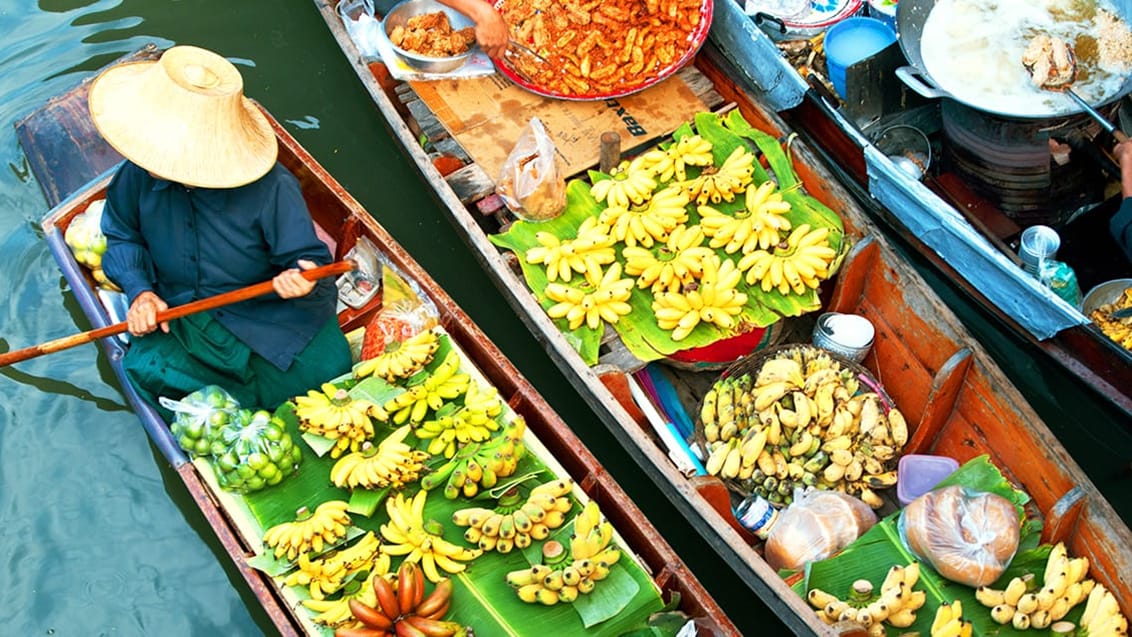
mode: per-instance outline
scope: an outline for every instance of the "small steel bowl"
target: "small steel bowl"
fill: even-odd
[[[1115,302],[1123,294],[1124,290],[1132,286],[1132,278],[1123,278],[1108,281],[1094,286],[1083,298],[1081,306],[1082,313],[1087,317],[1095,310],[1103,305]]]
[[[467,27],[474,27],[474,22],[467,16],[435,0],[404,0],[391,8],[382,21],[382,32],[387,38],[396,26],[406,26],[411,17],[440,11],[446,13],[453,29],[458,30]],[[445,73],[459,68],[473,55],[477,47],[473,44],[468,51],[456,56],[444,57],[433,57],[420,55],[405,50],[389,42],[393,49],[409,66],[421,72],[434,73]]]

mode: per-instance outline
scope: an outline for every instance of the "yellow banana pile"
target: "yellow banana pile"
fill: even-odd
[[[622,162],[618,167],[613,170],[609,179],[599,180],[593,183],[590,189],[591,195],[599,202],[604,202],[611,207],[627,208],[631,205],[639,205],[648,199],[656,185],[656,181],[653,177],[651,171],[643,168],[639,163]]]
[[[491,386],[481,391],[477,382],[472,380],[464,396],[464,404],[453,413],[440,415],[431,420],[426,420],[414,429],[414,433],[419,439],[430,440],[426,451],[432,455],[444,455],[447,459],[454,456],[458,446],[473,442],[482,442],[488,440],[500,427],[494,418],[502,413],[502,403],[498,396],[498,390]]]
[[[822,281],[830,277],[830,269],[837,253],[828,243],[829,227],[812,228],[807,224],[801,224],[791,232],[786,240],[769,250],[761,249],[745,254],[739,261],[738,269],[746,272],[745,280],[750,286],[759,285],[765,293],[776,289],[783,295],[791,293],[803,294],[809,289],[818,289]]]
[[[400,425],[406,422],[419,423],[423,421],[429,412],[438,410],[448,401],[456,399],[464,394],[470,383],[470,376],[465,373],[458,373],[461,359],[456,350],[450,350],[441,364],[421,381],[407,387],[406,391],[387,401],[383,406],[394,424]]]
[[[305,599],[300,603],[314,614],[312,618],[314,622],[331,628],[356,628],[364,625],[353,614],[350,607],[350,600],[356,600],[371,607],[377,603],[377,596],[372,583],[373,577],[382,577],[375,575],[360,582],[354,580],[344,585],[342,597],[334,599]]]
[[[526,262],[533,264],[544,264],[549,281],[570,281],[574,272],[586,275],[589,279],[600,280],[603,266],[613,263],[616,259],[614,247],[615,239],[608,234],[607,228],[600,225],[597,217],[589,217],[579,226],[576,238],[569,240],[560,240],[555,234],[545,231],[536,232],[535,238],[539,245],[528,249],[525,255]]]
[[[628,207],[610,206],[603,211],[598,218],[599,225],[604,228],[608,236],[631,247],[639,244],[645,247],[650,247],[656,242],[665,242],[670,232],[678,226],[687,222],[688,216],[686,207],[689,202],[688,196],[680,187],[672,185],[654,194],[644,204]]]
[[[704,466],[710,474],[741,482],[744,489],[758,494],[779,505],[790,503],[795,486],[808,486],[845,492],[859,497],[875,509],[884,504],[876,490],[896,485],[895,467],[909,434],[902,413],[893,405],[886,410],[878,393],[862,390],[854,371],[842,368],[829,354],[815,347],[802,345],[785,349],[765,361],[753,377],[747,373],[722,378],[705,394],[699,414],[708,457]]]
[[[493,488],[499,479],[513,475],[525,451],[525,446],[522,440],[525,430],[525,420],[516,414],[512,421],[488,441],[481,443],[469,443],[462,446],[448,462],[421,478],[421,489],[430,490],[444,484],[444,494],[447,499],[454,499],[462,495],[469,498],[475,497],[481,488]]]
[[[1020,630],[1031,628],[1044,630],[1054,622],[1062,619],[1074,607],[1087,599],[1098,584],[1087,576],[1090,563],[1086,557],[1069,558],[1064,543],[1059,543],[1051,548],[1040,588],[1027,576],[1014,577],[1002,591],[985,586],[976,589],[976,597],[981,604],[991,608],[991,618],[999,624],[1009,624]]]
[[[688,196],[689,201],[695,201],[699,206],[709,202],[718,204],[722,201],[733,201],[737,194],[745,192],[747,186],[751,183],[755,156],[743,146],[739,146],[729,155],[718,169],[708,166],[694,179],[684,181],[679,184]]]
[[[434,330],[425,330],[400,342],[395,341],[388,344],[384,352],[375,357],[361,361],[354,368],[353,375],[359,379],[374,375],[382,378],[391,383],[397,380],[410,377],[431,362],[439,346],[439,334]]]
[[[284,584],[288,586],[305,586],[313,599],[320,600],[341,590],[344,582],[356,574],[364,571],[372,573],[388,573],[391,565],[390,556],[380,552],[380,542],[371,530],[351,547],[316,558],[311,558],[310,553],[301,554],[297,562],[297,569],[288,574],[284,579]]]
[[[454,574],[464,571],[467,567],[466,563],[482,554],[481,550],[458,546],[444,539],[441,534],[443,529],[437,521],[431,520],[426,523],[422,518],[428,492],[422,489],[411,500],[398,493],[387,499],[386,506],[390,521],[379,528],[387,543],[380,549],[390,556],[405,556],[405,561],[419,564],[429,580],[435,583],[442,579],[438,569]]]
[[[749,185],[746,190],[744,208],[732,214],[726,214],[708,205],[697,206],[704,234],[711,237],[710,248],[721,248],[728,254],[740,253],[746,255],[758,249],[766,250],[780,243],[782,232],[790,229],[791,224],[783,215],[791,210],[791,205],[783,200],[775,182],[770,179],[759,186]]]
[[[586,279],[591,291],[555,283],[549,283],[545,289],[546,296],[556,304],[547,309],[547,314],[552,318],[565,318],[571,330],[578,329],[584,323],[589,329],[597,329],[603,320],[613,324],[632,310],[628,302],[634,283],[632,279],[621,277],[622,271],[620,263],[613,263],[598,280]]]
[[[907,628],[915,622],[917,611],[926,603],[926,591],[913,589],[920,575],[919,562],[914,562],[907,566],[897,564],[891,567],[880,587],[879,594],[874,594],[874,585],[867,580],[858,580],[854,582],[848,598],[844,600],[832,594],[817,588],[811,589],[807,594],[807,600],[818,612],[819,617],[827,624],[849,621],[858,623],[868,630],[870,637],[884,637],[886,625],[896,628]]]
[[[350,488],[379,489],[391,486],[396,489],[416,481],[424,467],[423,462],[430,456],[426,452],[415,450],[403,441],[411,429],[407,424],[395,430],[375,447],[367,442],[362,451],[350,453],[340,458],[331,469],[330,475],[331,483],[340,488]]]
[[[299,508],[295,520],[282,523],[267,529],[263,538],[264,545],[273,550],[274,558],[292,560],[309,552],[319,552],[344,540],[351,521],[346,511],[348,502],[337,500],[332,500],[320,504],[313,513],[305,507]]]
[[[1102,584],[1096,583],[1088,597],[1085,608],[1080,620],[1080,627],[1086,635],[1093,637],[1107,637],[1126,636],[1128,632],[1128,619],[1121,613],[1119,603],[1111,591],[1106,590]]]
[[[367,400],[351,398],[346,390],[325,382],[319,390],[310,390],[305,396],[297,396],[293,400],[300,430],[334,440],[335,444],[330,449],[331,458],[337,458],[347,451],[358,451],[363,443],[371,439],[375,433],[371,417],[384,421],[389,417],[381,407]]]
[[[973,632],[973,624],[962,616],[962,607],[960,599],[949,603],[942,603],[938,608],[930,629],[930,637],[971,637]]]
[[[613,533],[612,525],[602,517],[598,505],[590,500],[575,518],[573,535],[569,552],[558,542],[551,540],[543,544],[543,563],[533,565],[529,568],[509,572],[505,580],[517,590],[518,597],[524,602],[552,605],[562,602],[574,602],[580,594],[588,594],[594,590],[597,582],[607,577],[610,569],[620,558],[621,550],[611,544]]]
[[[524,549],[535,540],[544,540],[549,536],[550,530],[558,528],[565,522],[565,515],[572,507],[571,501],[565,497],[570,491],[573,483],[569,478],[552,481],[535,487],[524,501],[517,487],[509,489],[500,498],[496,507],[492,509],[477,507],[461,509],[453,513],[453,521],[457,526],[468,527],[464,535],[465,540],[485,551],[509,552],[514,548]]]
[[[683,287],[692,283],[703,275],[703,261],[714,254],[713,250],[703,245],[705,235],[700,227],[679,225],[671,231],[665,243],[654,248],[647,248],[639,246],[627,247],[622,250],[622,255],[625,259],[625,274],[637,277],[637,286],[642,289],[649,287],[654,294],[661,292],[679,292]]]
[[[672,341],[682,341],[701,322],[713,324],[723,329],[730,329],[736,325],[735,317],[741,313],[747,301],[747,295],[735,289],[741,279],[741,274],[730,259],[722,260],[713,253],[702,261],[703,274],[698,284],[680,292],[660,292],[655,294],[652,308],[661,329],[670,330]]]
[[[686,181],[686,166],[706,167],[713,164],[712,143],[698,135],[687,135],[671,143],[665,148],[657,148],[644,153],[640,156],[639,166],[645,170],[650,171],[662,184],[673,180]]]

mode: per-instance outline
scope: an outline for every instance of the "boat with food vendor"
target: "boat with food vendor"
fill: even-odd
[[[831,28],[818,34],[783,34],[733,2],[717,3],[710,39],[743,73],[739,77],[821,154],[871,215],[893,229],[989,315],[1089,387],[1093,395],[1132,416],[1132,353],[1128,342],[1129,319],[1111,315],[1132,302],[1132,264],[1127,253],[1126,214],[1117,215],[1123,197],[1120,168],[1112,147],[1129,129],[1132,56],[1131,6],[1126,0],[1090,2],[1067,8],[1058,3],[982,3],[963,0],[907,0],[892,5],[888,45],[854,50],[831,66],[827,55],[840,36]],[[1058,45],[1043,50],[1036,35]],[[829,79],[840,72],[841,90]]]
[[[1063,622],[1123,625],[1123,615],[1096,620],[1098,607],[1127,614],[1130,592],[1121,574],[1132,560],[1129,529],[987,353],[803,140],[735,78],[743,75],[712,42],[689,38],[674,68],[654,57],[652,78],[610,87],[605,94],[556,95],[523,79],[508,55],[496,61],[500,75],[449,77],[405,76],[364,41],[368,23],[380,30],[382,16],[356,11],[352,3],[317,0],[318,9],[386,122],[509,303],[621,444],[702,537],[795,634],[861,633],[1002,634]],[[1014,598],[1030,582],[1056,581],[1065,559],[1082,568],[1090,569],[1070,599],[1101,589],[1095,598],[1057,609]],[[965,522],[987,531],[977,550],[962,557],[941,547]],[[585,31],[545,12],[546,43]],[[624,51],[631,26],[601,30],[605,50]],[[535,38],[521,43],[540,55],[558,53]],[[629,11],[664,22],[649,2]],[[621,118],[632,114],[634,133]]]
[[[281,635],[529,635],[553,625],[555,634],[665,634],[738,635],[737,630],[676,553],[529,382],[401,246],[258,104],[241,96],[240,83],[210,88],[208,99],[224,96],[269,128],[278,165],[296,178],[315,231],[334,261],[306,273],[313,278],[334,276],[338,293],[336,313],[356,364],[340,377],[328,378],[268,410],[238,386],[205,385],[185,395],[159,396],[160,405],[173,414],[167,420],[141,396],[124,371],[123,360],[135,338],[125,334],[126,301],[113,280],[100,275],[101,225],[109,183],[122,158],[96,132],[87,109],[90,80],[19,121],[16,131],[52,209],[42,221],[44,237],[93,331],[1,355],[4,365],[97,339],[146,433],[180,477],[242,577]],[[172,307],[156,318],[170,321],[241,299],[274,293],[270,281]],[[152,74],[166,58],[152,45],[120,63]],[[192,54],[207,71],[222,57]]]

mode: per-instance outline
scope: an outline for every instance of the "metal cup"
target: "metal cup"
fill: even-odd
[[[1025,271],[1035,276],[1039,275],[1041,262],[1054,258],[1060,246],[1060,237],[1054,229],[1043,225],[1037,225],[1024,229],[1020,239],[1018,253]]]
[[[875,332],[875,328],[869,320],[860,315],[829,312],[818,317],[813,334],[813,345],[834,352],[858,364],[864,359],[873,343]]]

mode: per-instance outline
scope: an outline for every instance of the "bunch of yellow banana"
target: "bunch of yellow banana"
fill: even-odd
[[[1112,593],[1101,584],[1097,582],[1089,594],[1080,622],[1081,632],[1077,634],[1091,637],[1126,636],[1128,632],[1128,619],[1121,613],[1119,602]]]
[[[343,550],[330,553],[323,557],[311,558],[309,553],[302,554],[297,561],[297,569],[288,574],[284,579],[284,584],[288,586],[306,586],[312,599],[320,600],[339,591],[342,587],[344,582],[352,576],[363,571],[373,573],[388,573],[391,565],[390,557],[380,551],[380,542],[372,531],[362,537],[358,542]]]
[[[472,380],[464,397],[464,404],[451,414],[438,415],[434,420],[427,420],[413,430],[415,435],[422,440],[431,439],[427,447],[427,452],[432,455],[444,455],[447,459],[454,456],[458,446],[473,442],[482,442],[488,440],[499,428],[499,424],[495,419],[502,411],[502,402],[495,387],[491,386],[481,391],[477,382]]]
[[[357,579],[351,580],[343,586],[341,597],[334,599],[302,599],[302,605],[314,614],[312,618],[315,623],[337,629],[350,629],[362,627],[363,623],[354,616],[350,608],[350,600],[355,600],[371,606],[377,603],[376,593],[372,583],[372,578],[366,578],[360,581]]]
[[[698,205],[698,210],[705,235],[712,238],[709,244],[711,248],[723,248],[726,253],[731,254],[738,252],[745,255],[759,249],[767,250],[780,243],[783,233],[791,228],[791,223],[782,215],[791,209],[790,203],[781,200],[781,194],[775,191],[777,185],[769,180],[758,186],[747,186],[744,208],[729,214],[707,205]]]
[[[386,509],[391,520],[380,527],[381,534],[388,542],[381,547],[383,552],[393,556],[405,556],[405,561],[420,564],[427,578],[435,583],[443,579],[437,568],[453,574],[462,572],[468,567],[466,563],[482,554],[481,550],[458,546],[442,538],[443,526],[436,520],[423,521],[423,512],[428,492],[422,489],[412,499],[408,499],[400,492],[386,499]]]
[[[697,134],[685,136],[673,142],[666,148],[657,148],[644,153],[640,157],[640,166],[644,169],[648,170],[663,184],[675,179],[683,182],[686,178],[686,166],[706,167],[713,164],[712,143]]]
[[[830,269],[837,253],[828,243],[829,228],[825,226],[811,230],[810,224],[802,224],[793,230],[786,240],[770,250],[756,250],[745,255],[739,260],[738,269],[746,272],[746,282],[751,285],[760,285],[764,293],[776,289],[783,295],[791,293],[803,294],[809,289],[817,289],[822,281],[828,279],[831,274]]]
[[[421,381],[409,386],[405,391],[386,402],[382,407],[388,412],[393,423],[400,425],[406,422],[419,423],[423,421],[430,410],[437,411],[448,401],[458,398],[464,394],[470,383],[470,375],[458,372],[462,360],[456,350],[450,350],[441,364]]]
[[[353,374],[356,378],[363,378],[373,375],[380,377],[391,383],[401,378],[409,378],[431,362],[440,344],[439,335],[435,330],[424,330],[400,342],[394,341],[387,345],[385,351],[375,357],[361,361],[354,369]]]
[[[306,506],[299,509],[294,520],[282,523],[267,529],[263,538],[264,545],[273,550],[274,557],[294,560],[300,556],[312,551],[317,553],[344,540],[351,521],[346,511],[348,502],[337,500],[332,500],[320,504],[312,513]]]
[[[469,498],[474,497],[481,488],[493,488],[500,478],[508,477],[514,473],[525,451],[525,446],[522,440],[525,430],[525,420],[516,414],[511,421],[494,438],[482,443],[469,443],[459,448],[454,456],[447,463],[421,478],[421,488],[428,491],[445,483],[444,496],[449,499],[455,499],[462,494]]]
[[[688,213],[686,207],[690,200],[684,190],[673,184],[656,193],[644,204],[633,206],[611,206],[605,209],[598,218],[598,223],[605,228],[608,236],[629,246],[641,245],[648,248],[656,242],[665,242],[671,231],[688,220]]]
[[[876,491],[896,485],[896,463],[908,437],[907,424],[898,408],[883,403],[880,394],[862,390],[854,371],[842,368],[826,351],[806,345],[785,349],[764,362],[753,378],[747,372],[718,380],[704,396],[699,415],[707,453],[707,465],[721,475],[743,481],[743,488],[766,498],[775,504],[788,504],[796,486],[810,486],[841,491],[857,496],[876,509],[884,504]],[[752,465],[751,458],[757,448],[759,452]]]
[[[615,323],[623,316],[631,312],[631,307],[628,302],[634,285],[633,279],[622,278],[622,269],[620,263],[613,263],[598,280],[591,279],[587,274],[587,285],[592,286],[592,291],[585,291],[579,288],[567,286],[557,283],[549,283],[545,289],[546,296],[556,304],[546,310],[551,318],[566,318],[570,330],[578,329],[584,323],[590,329],[597,329],[603,320],[610,323]]]
[[[739,146],[729,155],[718,169],[711,166],[705,168],[696,178],[685,181],[680,184],[690,200],[700,205],[710,202],[733,201],[736,195],[745,191],[746,187],[751,183],[755,156],[743,146]]]
[[[348,454],[339,459],[331,469],[330,474],[331,482],[340,488],[350,488],[379,489],[387,487],[399,488],[418,479],[423,468],[423,462],[430,456],[425,452],[414,449],[403,441],[411,429],[407,424],[396,429],[376,446],[366,443],[361,451]]]
[[[593,183],[590,189],[590,194],[599,202],[606,202],[607,206],[626,208],[632,204],[639,205],[648,199],[657,184],[650,171],[641,167],[640,162],[635,163],[623,162],[612,171],[609,179],[599,180]]]
[[[1001,624],[1010,624],[1021,631],[1029,628],[1044,629],[1064,617],[1074,607],[1086,599],[1095,587],[1095,581],[1086,578],[1089,566],[1088,557],[1069,558],[1064,543],[1059,543],[1051,548],[1040,587],[1031,586],[1032,580],[1026,576],[1014,577],[1002,591],[985,586],[976,589],[976,597],[981,604],[990,608],[992,619]]]
[[[324,383],[319,390],[310,390],[305,396],[298,396],[293,399],[300,430],[336,441],[330,451],[331,458],[337,458],[347,451],[358,451],[363,443],[374,436],[374,429],[371,417],[384,421],[389,417],[382,408],[367,400],[351,398],[347,391],[330,383]]]
[[[613,533],[612,525],[602,517],[597,504],[590,500],[575,518],[573,535],[569,552],[558,541],[550,540],[542,545],[543,563],[533,565],[529,568],[509,572],[506,577],[508,584],[517,589],[517,595],[524,602],[551,605],[561,602],[569,603],[575,601],[579,594],[588,594],[594,590],[597,582],[607,577],[612,566],[620,559],[621,551],[611,544]]]
[[[916,621],[916,612],[926,603],[926,591],[913,589],[921,573],[918,561],[906,566],[893,564],[879,588],[879,594],[875,594],[873,583],[863,579],[854,582],[846,600],[817,588],[811,589],[807,594],[807,600],[818,612],[819,617],[827,624],[842,622],[855,622],[868,629],[870,637],[884,637],[886,625],[896,628],[907,628]]]
[[[570,492],[573,482],[566,478],[545,483],[533,488],[524,501],[517,487],[512,487],[502,494],[495,508],[472,507],[458,510],[453,515],[453,521],[456,525],[467,528],[464,535],[465,540],[485,551],[509,552],[514,548],[524,549],[535,540],[545,540],[551,531],[565,523],[565,515],[572,507],[571,501],[565,496]]]
[[[599,222],[598,217],[587,217],[579,227],[575,239],[561,240],[552,233],[545,231],[536,232],[535,238],[539,245],[528,249],[524,258],[530,264],[544,264],[549,281],[570,281],[574,272],[587,275],[591,278],[600,279],[602,267],[616,261],[616,255],[613,247],[616,241]]]
[[[662,292],[654,294],[652,308],[661,329],[672,330],[671,337],[673,341],[683,340],[701,321],[713,324],[723,329],[730,329],[736,325],[735,317],[741,313],[747,301],[747,295],[735,289],[741,279],[741,274],[730,259],[721,260],[714,254],[702,259],[703,274],[696,289],[679,292]]]
[[[942,603],[938,608],[930,629],[930,637],[971,637],[973,630],[973,624],[962,616],[962,606],[960,600],[955,600],[951,603]]]
[[[664,244],[654,248],[646,248],[638,246],[626,247],[621,251],[626,263],[624,271],[627,275],[636,276],[637,286],[642,289],[651,288],[652,293],[665,292],[679,292],[683,286],[687,285],[703,275],[703,261],[714,253],[711,249],[702,245],[706,236],[699,225],[688,226],[680,225],[673,229]]]

